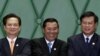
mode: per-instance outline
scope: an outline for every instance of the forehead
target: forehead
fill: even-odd
[[[94,21],[94,17],[92,16],[90,17],[85,17],[81,20],[84,21]]]
[[[18,19],[14,17],[9,18],[7,19],[7,23],[10,22],[11,23],[18,22]]]
[[[57,26],[57,23],[55,22],[47,22],[46,25],[46,27],[50,27]]]

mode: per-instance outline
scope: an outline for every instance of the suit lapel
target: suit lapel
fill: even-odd
[[[14,50],[13,55],[15,55],[20,52],[21,46],[22,48],[21,39],[19,38],[17,38],[14,46]]]
[[[41,41],[40,41],[43,48],[42,48],[45,52],[46,53],[49,55],[49,49],[46,42],[44,38],[42,38]]]
[[[98,36],[95,32],[92,38],[91,37],[90,46],[90,53],[94,52],[95,49],[98,48],[97,44],[98,46],[97,42],[98,44]]]
[[[4,55],[12,56],[11,55],[10,48],[8,40],[5,38],[3,39],[2,40],[2,48],[4,48],[3,51],[4,51]]]
[[[61,42],[57,39],[56,38],[51,51],[51,56],[54,55],[52,56],[57,56],[56,52],[59,52],[59,47],[61,44]]]
[[[77,41],[79,42],[76,42],[80,45],[77,46],[80,46],[80,50],[83,54],[83,56],[86,52],[86,45],[83,34],[81,34],[83,33],[79,34]]]
[[[58,43],[57,39],[56,39],[53,45],[51,53],[55,51],[56,51],[58,44]]]
[[[91,39],[90,43],[92,47],[95,47],[98,41],[98,35],[96,34],[95,33]]]

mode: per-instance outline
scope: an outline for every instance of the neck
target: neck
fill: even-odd
[[[13,39],[18,36],[12,35],[7,35],[10,39]]]
[[[86,34],[82,33],[88,37],[91,35],[95,34],[94,33],[90,34]]]

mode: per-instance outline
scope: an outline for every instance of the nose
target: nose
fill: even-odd
[[[87,24],[86,22],[86,26],[89,26],[88,22]]]
[[[14,25],[11,25],[11,28],[14,28]]]
[[[53,31],[55,30],[50,30],[51,33],[55,32]]]

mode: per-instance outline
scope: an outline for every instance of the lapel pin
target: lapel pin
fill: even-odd
[[[53,49],[56,50],[56,48]]]
[[[95,45],[94,41],[92,44],[93,45]]]
[[[17,47],[20,45],[16,44]]]

